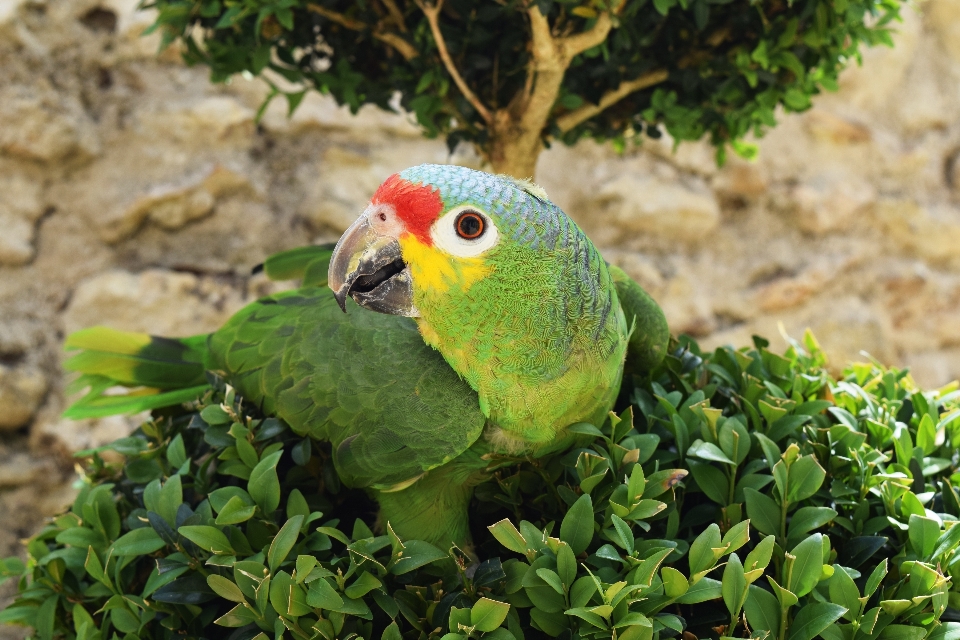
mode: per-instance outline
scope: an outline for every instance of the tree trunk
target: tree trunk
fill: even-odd
[[[496,112],[487,157],[495,173],[508,175],[521,179],[534,180],[537,161],[543,146],[540,136],[542,129],[535,131],[524,131],[522,126],[507,110]]]

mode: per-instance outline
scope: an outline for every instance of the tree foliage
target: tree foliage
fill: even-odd
[[[156,26],[162,29],[167,42],[183,40],[187,62],[208,64],[215,82],[245,72],[285,81],[283,90],[275,83],[274,94],[285,93],[292,111],[308,89],[327,93],[354,111],[368,103],[390,110],[398,93],[400,106],[414,115],[427,136],[445,135],[451,148],[462,141],[473,143],[497,170],[529,178],[542,145],[554,139],[571,144],[584,137],[622,142],[643,132],[657,138],[665,128],[676,141],[709,137],[722,161],[728,142],[741,154],[751,152],[741,139],[775,124],[775,110],[804,111],[816,93],[836,88],[838,72],[858,55],[860,45],[891,44],[890,22],[899,18],[900,0],[148,0],[146,4],[159,10]]]
[[[694,342],[683,339],[651,378],[625,380],[620,410],[601,425],[573,425],[584,438],[579,446],[540,459],[516,459],[478,486],[471,510],[476,556],[397,537],[389,527],[374,534],[374,505],[363,493],[340,486],[324,445],[296,436],[282,422],[262,416],[223,384],[182,409],[159,412],[130,437],[82,455],[90,461],[84,485],[70,511],[55,518],[28,543],[29,561],[0,560],[0,576],[18,579],[19,598],[0,614],[0,621],[31,626],[36,638],[120,639],[229,638],[412,640],[532,640],[542,638],[643,640],[752,638],[771,640],[953,640],[960,636],[960,497],[957,492],[960,398],[956,383],[937,390],[919,390],[906,372],[866,362],[850,366],[839,381],[828,376],[816,342],[809,336],[780,356],[758,338],[752,347],[702,353]]]

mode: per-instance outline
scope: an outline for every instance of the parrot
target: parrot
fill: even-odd
[[[72,333],[64,348],[77,351],[64,364],[87,393],[65,412],[66,417],[83,418],[156,409],[194,400],[210,387],[206,372],[214,372],[266,415],[281,418],[295,433],[330,443],[334,468],[344,485],[368,489],[379,506],[379,523],[388,523],[400,538],[423,540],[442,548],[471,545],[468,508],[474,487],[488,477],[499,456],[541,456],[570,446],[579,435],[568,427],[584,422],[600,426],[616,402],[623,376],[651,371],[665,356],[670,335],[663,312],[653,298],[620,269],[606,262],[579,226],[530,181],[453,165],[423,164],[390,176],[380,185],[361,214],[335,244],[296,248],[269,257],[261,267],[274,280],[302,279],[301,286],[250,302],[214,333],[172,339],[95,326]]]

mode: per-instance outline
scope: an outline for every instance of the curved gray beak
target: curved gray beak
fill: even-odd
[[[412,281],[408,267],[402,258],[399,242],[396,238],[378,234],[370,226],[367,216],[361,216],[340,238],[331,257],[328,273],[328,284],[341,308],[346,312],[346,297],[350,297],[359,305],[376,312],[411,317],[419,315],[413,300]]]

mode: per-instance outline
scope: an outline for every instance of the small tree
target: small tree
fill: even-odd
[[[803,111],[821,89],[836,89],[838,72],[858,54],[860,43],[892,45],[888,24],[899,17],[900,0],[357,0],[147,0],[146,6],[159,9],[157,24],[168,43],[183,40],[187,62],[209,64],[214,82],[244,71],[259,75],[269,69],[301,88],[293,92],[275,88],[270,97],[285,93],[292,111],[308,89],[326,93],[355,111],[368,102],[389,110],[396,93],[401,106],[414,114],[427,136],[445,135],[451,148],[461,141],[472,142],[495,171],[525,177],[533,176],[539,151],[555,139],[570,145],[585,137],[622,142],[643,132],[659,138],[661,125],[678,141],[709,137],[722,163],[728,145],[744,156],[753,152],[741,139],[750,132],[757,136],[775,123],[774,112],[779,104],[789,111]]]

